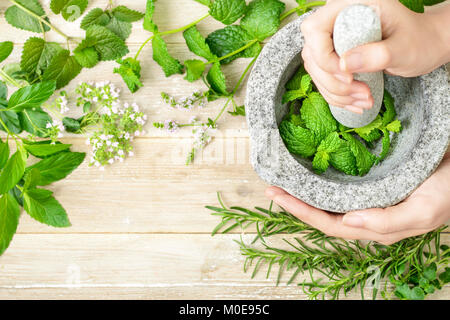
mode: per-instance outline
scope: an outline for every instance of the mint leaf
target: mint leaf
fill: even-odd
[[[153,51],[153,58],[162,68],[164,72],[166,77],[168,77],[174,74],[183,74],[183,65],[177,60],[172,57],[168,51],[167,46],[163,39],[159,35],[155,35],[152,41]]]
[[[317,149],[317,152],[313,160],[313,168],[316,173],[320,174],[326,171],[329,165],[330,155],[331,154],[338,151],[346,145],[346,142],[340,139],[338,132],[332,132],[322,141]]]
[[[442,3],[443,2],[447,0],[423,0],[424,5],[427,6],[432,6],[436,4]]]
[[[365,135],[370,135],[372,131],[373,131],[376,129],[380,129],[382,126],[382,118],[378,115],[374,121],[363,127],[357,128],[354,129],[357,134],[361,136]]]
[[[33,169],[29,171],[24,175],[24,179],[23,190],[27,191],[26,190],[35,188],[37,184],[40,179],[40,173],[38,169]]]
[[[85,153],[67,152],[63,152],[55,155],[44,159],[37,163],[27,168],[26,171],[28,171],[34,168],[38,169],[41,174],[41,178],[38,185],[45,186],[57,181],[61,180],[65,178],[71,173],[84,161],[85,157]]]
[[[125,6],[121,5],[116,7],[111,11],[111,12],[113,16],[122,21],[127,22],[135,22],[140,20],[146,15],[142,13],[128,8]]]
[[[114,69],[114,73],[119,74],[122,78],[131,92],[133,93],[143,86],[140,80],[141,74],[140,75],[141,69],[140,62],[132,58],[128,58],[124,60],[120,59],[116,61],[120,64],[120,67]]]
[[[10,151],[8,143],[3,142],[0,138],[0,170],[3,169],[3,168],[7,162],[9,157]]]
[[[18,114],[20,122],[22,129],[36,136],[41,137],[47,137],[47,132],[46,125],[52,122],[52,118],[48,114],[48,113],[44,111],[40,108],[32,108],[34,109],[25,110],[19,113]]]
[[[71,146],[70,144],[24,144],[24,148],[31,154],[36,157],[40,158],[44,158],[61,152],[67,150],[69,150]]]
[[[238,25],[233,25],[215,31],[208,35],[206,42],[215,56],[220,58],[238,50],[250,42],[254,40],[254,39],[245,29]],[[257,42],[248,48],[230,57],[221,60],[221,64],[227,64],[238,58],[248,58],[257,56],[261,50],[261,45]]]
[[[282,103],[284,104],[288,102],[289,102],[306,97],[305,92],[301,89],[297,89],[299,90],[294,90],[288,91],[283,95],[282,99]]]
[[[50,29],[47,25],[40,22],[39,20],[17,6],[13,5],[7,9],[5,13],[5,17],[8,23],[14,27],[25,30],[37,33],[48,32]],[[46,14],[38,0],[16,0],[17,3],[28,10],[32,12],[38,16],[43,18],[48,21],[46,17],[45,19]]]
[[[5,59],[9,57],[13,50],[13,43],[9,41],[5,41],[0,43],[0,62],[3,62]]]
[[[288,150],[292,153],[297,154],[303,157],[309,157],[315,154],[316,148],[314,136],[310,130],[300,127],[296,126],[290,122],[286,121],[282,121],[279,130],[280,130],[280,134]]]
[[[70,50],[63,50],[55,56],[46,70],[43,75],[43,81],[56,80],[56,89],[59,89],[65,86],[78,75],[81,71],[82,67],[73,56],[70,56]]]
[[[234,111],[228,111],[229,114],[233,116],[246,116],[245,107],[246,106],[236,106]]]
[[[83,18],[80,27],[85,30],[86,30],[91,26],[96,25],[105,26],[109,23],[110,19],[109,15],[99,8],[94,8]]]
[[[294,90],[301,89],[302,87],[302,78],[307,75],[308,75],[302,64],[291,79],[286,83],[285,88],[288,90]]]
[[[57,84],[53,81],[47,81],[25,87],[18,90],[15,93],[14,92],[10,98],[7,109],[11,111],[18,112],[27,109],[36,108],[41,106],[41,104],[48,100],[54,92]]]
[[[97,65],[99,61],[99,55],[95,48],[91,47],[89,48],[82,49],[74,52],[74,56],[77,62],[83,67],[87,68],[91,68]]]
[[[153,33],[157,33],[158,29],[156,25],[153,21],[153,16],[155,8],[155,1],[157,0],[147,0],[146,9],[143,25],[144,29]]]
[[[194,26],[183,32],[183,36],[190,51],[199,56],[204,58],[208,61],[212,61],[218,59],[211,51],[208,45],[203,37],[200,33],[195,26]]]
[[[389,132],[385,129],[382,130],[383,135],[382,144],[382,150],[380,154],[377,158],[376,163],[379,163],[386,158],[390,150],[390,136]]]
[[[358,172],[356,161],[356,159],[351,150],[348,143],[344,141],[337,150],[330,154],[330,158],[329,162],[334,168],[345,173],[345,174],[357,176]]]
[[[4,194],[0,199],[0,255],[3,254],[8,247],[16,231],[19,222],[20,212],[20,208],[16,200],[12,196],[8,194]]]
[[[439,275],[439,279],[445,284],[450,283],[450,268],[448,267],[446,267],[444,272],[443,272]]]
[[[211,7],[212,5],[212,4],[211,0],[193,0],[208,7]]]
[[[110,20],[110,21],[105,27],[110,30],[114,33],[120,38],[125,41],[130,35],[132,31],[132,24],[129,22],[123,21],[113,16]]]
[[[368,143],[370,144],[370,143],[375,141],[381,138],[383,132],[378,129],[374,129],[368,134],[359,134],[360,137]]]
[[[187,73],[185,79],[190,82],[193,82],[201,78],[206,67],[205,63],[203,61],[199,60],[188,60],[184,62],[184,63]]]
[[[64,127],[67,132],[77,133],[79,132],[81,128],[81,124],[79,120],[77,119],[66,117],[63,118],[63,123]]]
[[[303,102],[301,109],[301,116],[305,123],[305,126],[313,132],[315,136],[316,145],[320,144],[320,142],[324,139],[332,132],[337,130],[337,123],[330,111],[328,104],[322,96],[317,92],[312,92]]]
[[[6,101],[8,93],[8,89],[6,85],[3,81],[0,81],[0,99],[4,100]]]
[[[423,13],[424,11],[424,5],[423,0],[399,0],[401,3],[411,10],[419,13]]]
[[[318,174],[322,174],[323,173],[328,169],[329,165],[329,161],[330,157],[328,152],[323,151],[318,151],[315,155],[312,163],[314,171]]]
[[[229,25],[233,23],[243,16],[247,8],[245,0],[215,0],[211,7],[210,13],[212,17],[224,24]]]
[[[401,122],[398,120],[394,120],[393,122],[389,123],[386,127],[386,129],[393,132],[398,133],[401,131],[402,127]]]
[[[225,77],[221,69],[221,66],[219,62],[215,62],[210,69],[206,77],[207,81],[211,87],[212,90],[220,95],[224,96],[228,96],[229,94],[227,90],[226,82]]]
[[[53,192],[43,189],[39,189],[35,189],[27,190],[24,194],[24,209],[31,217],[39,222],[43,223],[50,226],[57,227],[67,227],[71,226],[66,212],[57,200],[52,196]]]
[[[362,176],[368,173],[372,166],[374,165],[377,158],[371,153],[367,149],[362,143],[350,134],[346,133],[342,133],[343,138],[349,142],[350,149],[355,157],[359,175]]]
[[[396,115],[395,107],[395,103],[393,98],[391,94],[386,90],[384,91],[383,102],[384,106],[386,110],[383,114],[382,119],[383,126],[387,125],[394,120],[397,114]]]
[[[303,76],[302,77],[300,81],[300,85],[301,89],[305,94],[309,94],[311,92],[312,88],[312,79],[310,75],[308,74],[307,74]]]
[[[71,22],[77,19],[83,14],[86,9],[88,4],[88,0],[51,0],[50,7],[52,11],[56,14],[61,13],[64,19]]]
[[[24,47],[22,52],[21,61],[20,65],[21,69],[27,73],[30,80],[33,80],[41,77],[50,64],[54,57],[59,53],[63,51],[63,49],[58,43],[47,42],[41,38],[31,37],[25,42]]]
[[[7,101],[3,101],[3,103],[0,99],[0,110],[0,117],[8,129],[10,131],[17,134],[21,133],[23,131],[20,122],[19,118],[16,112],[6,110]],[[0,130],[7,132],[1,123],[0,128]]]
[[[248,9],[245,15],[241,20],[241,26],[248,31],[251,36],[261,41],[274,34],[278,29],[281,23],[280,16],[285,9],[285,4],[277,0],[252,0],[248,6]]]
[[[76,53],[82,51],[87,48],[95,48],[99,55],[101,61],[106,61],[115,60],[124,56],[129,52],[128,48],[123,40],[110,30],[103,26],[95,25],[91,25],[86,31],[86,37],[74,51]]]
[[[6,163],[0,175],[0,194],[5,194],[10,190],[15,187],[16,184],[20,181],[24,174],[26,163],[26,158],[27,160],[26,153],[21,149],[17,150]]]

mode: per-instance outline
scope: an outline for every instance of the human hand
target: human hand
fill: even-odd
[[[370,109],[374,102],[369,88],[365,83],[353,80],[353,73],[384,71],[391,74],[406,77],[411,77],[425,74],[450,61],[450,5],[424,14],[418,14],[408,9],[397,0],[329,0],[326,5],[310,16],[303,22],[301,29],[305,39],[305,46],[302,52],[305,68],[311,76],[316,86],[327,101],[332,105],[345,108],[351,112],[362,113],[364,109]],[[371,43],[349,50],[340,59],[334,49],[332,35],[335,20],[340,11],[349,5],[355,3],[363,3],[374,7],[380,15],[383,35],[383,41]]]
[[[299,219],[330,236],[348,239],[373,240],[385,245],[389,245],[406,238],[426,233],[433,230],[446,223],[450,218],[450,151],[444,159],[435,173],[429,178],[409,197],[399,204],[385,209],[370,209],[352,212],[344,215],[328,213],[310,206],[277,187],[270,187],[266,189],[266,196]]]

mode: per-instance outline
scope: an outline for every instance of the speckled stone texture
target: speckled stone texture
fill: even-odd
[[[284,144],[279,133],[278,126],[287,111],[287,106],[280,102],[285,91],[284,86],[303,62],[300,55],[304,42],[299,26],[310,13],[304,15],[281,30],[264,48],[253,69],[248,84],[246,103],[247,118],[251,143],[251,161],[256,171],[263,180],[272,185],[278,186],[312,206],[332,212],[347,212],[353,210],[394,205],[407,197],[436,169],[448,147],[450,136],[450,89],[448,72],[442,67],[423,77],[409,79],[387,76],[385,80],[386,87],[392,94],[396,101],[398,116],[405,129],[393,138],[391,151],[386,160],[371,169],[368,175],[361,177],[348,176],[331,168],[323,175],[313,174],[311,161],[290,154]]]
[[[347,7],[340,12],[336,19],[334,27],[333,36],[334,46],[337,54],[341,56],[346,52],[356,47],[373,42],[382,40],[381,22],[378,15],[375,10],[368,6],[360,4],[356,4]],[[358,114],[339,107],[330,106],[330,109],[336,120],[348,127],[355,128],[362,127],[370,123],[375,119],[379,112],[382,104],[384,88],[384,81],[383,72],[375,72],[371,73],[360,73],[354,75],[354,79],[364,82],[370,87],[374,102],[372,109],[364,110],[363,114]]]

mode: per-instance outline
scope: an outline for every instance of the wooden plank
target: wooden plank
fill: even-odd
[[[79,235],[17,235],[10,249],[0,259],[0,299],[32,298],[49,299],[65,298],[72,299],[94,298],[103,299],[141,298],[146,299],[231,299],[304,299],[305,296],[299,287],[281,285],[276,288],[274,281],[278,269],[273,268],[270,279],[265,279],[265,268],[252,281],[242,270],[243,258],[240,254],[237,246],[232,240],[241,236],[222,235],[212,238],[207,235]],[[448,299],[450,295],[450,287],[448,286],[431,297],[435,299]],[[284,246],[279,236],[269,239],[269,245]],[[289,278],[290,273],[286,272],[282,278],[283,283]],[[243,241],[250,242],[253,236],[245,235]],[[351,293],[350,298],[359,298],[359,292]],[[450,236],[445,234],[443,243],[449,243]],[[300,276],[297,280],[301,282],[305,276]]]

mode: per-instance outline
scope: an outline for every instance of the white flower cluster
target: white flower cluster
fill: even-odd
[[[68,105],[67,94],[65,91],[61,91],[60,94],[60,96],[56,99],[55,99],[54,103],[57,108],[61,114],[66,114],[70,109]]]
[[[55,119],[51,122],[47,122],[46,126],[47,131],[46,134],[54,143],[58,138],[62,138],[63,137],[63,133],[65,130],[65,128],[63,124],[60,120]]]
[[[202,108],[206,105],[207,101],[206,95],[203,92],[197,91],[192,94],[181,98],[177,102],[177,100],[166,93],[162,92],[161,96],[164,102],[173,108],[183,110],[189,110],[193,109],[196,105],[200,108]]]

